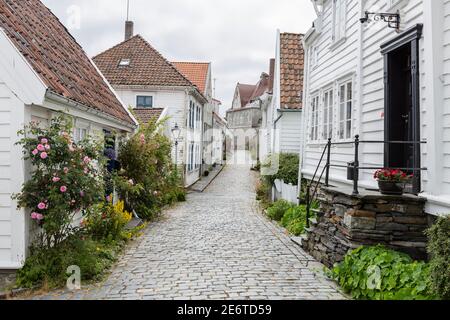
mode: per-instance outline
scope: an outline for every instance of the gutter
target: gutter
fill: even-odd
[[[45,97],[55,102],[62,103],[70,106],[77,110],[92,114],[99,117],[104,119],[134,130],[137,128],[137,125],[128,122],[117,118],[106,113],[87,106],[83,104],[81,104],[63,96],[52,91],[47,89]],[[133,117],[129,119],[134,120]]]

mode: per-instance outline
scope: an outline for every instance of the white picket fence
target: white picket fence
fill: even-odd
[[[280,180],[276,179],[272,191],[273,199],[274,201],[282,199],[298,205],[299,203],[298,197],[299,193],[299,191],[298,186],[290,184],[286,184],[283,180]]]

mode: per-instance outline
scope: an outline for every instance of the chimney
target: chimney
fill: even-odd
[[[274,84],[275,72],[275,59],[270,59],[270,72],[269,77],[270,75],[269,82],[269,91],[273,93]]]
[[[133,38],[134,28],[134,22],[132,21],[126,21],[125,24],[125,40],[129,40],[132,36]]]

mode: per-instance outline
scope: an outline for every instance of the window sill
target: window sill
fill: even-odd
[[[336,41],[332,42],[332,43],[329,48],[331,49],[329,50],[334,50],[341,46],[342,44],[346,42],[347,38],[345,37],[342,38]]]

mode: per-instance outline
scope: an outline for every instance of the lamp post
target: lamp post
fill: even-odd
[[[172,131],[172,135],[175,142],[175,171],[177,175],[178,173],[178,145],[181,133],[181,131],[177,123],[176,123],[174,127],[171,131]]]

